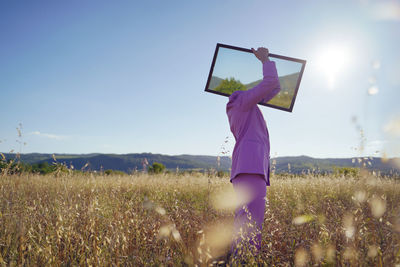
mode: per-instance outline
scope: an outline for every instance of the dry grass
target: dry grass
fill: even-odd
[[[233,221],[232,200],[232,188],[227,178],[208,177],[200,174],[188,176],[166,175],[152,176],[144,175],[113,177],[87,175],[59,177],[30,175],[0,177],[0,265],[97,265],[157,266],[206,265],[216,263],[215,258],[225,252],[229,243],[229,227]],[[267,206],[263,231],[262,252],[256,260],[270,266],[310,266],[314,264],[326,266],[344,265],[357,266],[392,266],[400,263],[400,183],[393,180],[381,180],[369,175],[363,178],[297,176],[280,179],[273,179],[267,191]]]

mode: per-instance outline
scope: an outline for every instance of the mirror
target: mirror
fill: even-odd
[[[229,97],[234,91],[241,90],[249,90],[258,84],[263,79],[262,67],[261,63],[254,55],[250,49],[242,48],[218,43],[215,52],[209,75],[207,82],[205,91]],[[294,104],[306,62],[305,60],[272,54],[270,52],[269,56],[270,60],[275,62],[281,87],[281,91],[273,98],[267,102],[261,102],[258,104],[290,112],[292,112]]]

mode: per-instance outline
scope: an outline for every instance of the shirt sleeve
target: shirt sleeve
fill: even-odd
[[[274,61],[265,61],[263,64],[263,80],[259,84],[252,88],[247,91],[243,91],[241,95],[240,104],[241,109],[245,111],[248,110],[258,103],[262,101],[267,102],[273,98],[273,97],[279,93],[280,89],[280,84],[276,68]]]

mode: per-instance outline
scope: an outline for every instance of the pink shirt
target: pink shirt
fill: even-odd
[[[234,136],[236,141],[232,156],[231,181],[240,173],[251,173],[263,175],[268,186],[270,185],[269,178],[270,146],[267,126],[262,114],[257,104],[262,101],[268,101],[280,92],[280,85],[276,68],[274,61],[265,61],[263,65],[263,79],[258,85],[247,91],[235,91],[229,98],[229,102],[227,103],[226,110],[230,125],[230,129]]]

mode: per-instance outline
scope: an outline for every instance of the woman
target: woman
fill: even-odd
[[[270,151],[269,136],[267,126],[262,114],[257,105],[261,101],[266,102],[273,98],[280,90],[280,85],[275,64],[275,62],[269,60],[269,50],[261,46],[258,50],[251,49],[255,56],[261,61],[263,70],[263,79],[258,85],[247,91],[236,91],[229,98],[226,109],[231,131],[235,137],[236,143],[233,152],[232,158],[231,181],[238,198],[243,197],[244,194],[248,195],[246,202],[238,206],[235,212],[234,227],[234,239],[232,243],[231,252],[232,256],[237,256],[244,249],[250,249],[253,253],[258,254],[261,247],[261,232],[265,209],[266,186],[270,186],[269,179],[269,157]]]

